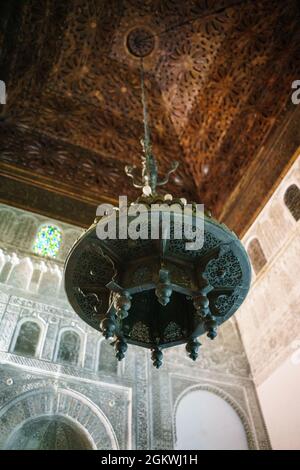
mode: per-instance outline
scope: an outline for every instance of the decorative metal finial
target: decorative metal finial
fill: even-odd
[[[147,196],[156,194],[156,187],[165,185],[168,182],[170,174],[176,170],[178,166],[178,162],[174,161],[170,169],[162,180],[158,181],[157,163],[152,151],[150,132],[148,121],[148,112],[145,94],[144,69],[143,64],[143,59],[141,56],[141,93],[143,109],[144,137],[141,141],[143,149],[143,153],[141,157],[142,161],[142,173],[141,178],[136,176],[135,173],[136,167],[127,165],[125,169],[126,174],[133,179],[133,185],[137,188],[143,188],[143,193]]]

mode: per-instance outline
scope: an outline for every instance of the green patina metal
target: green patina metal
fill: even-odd
[[[184,239],[154,240],[131,239],[101,240],[96,235],[96,223],[77,241],[66,260],[65,275],[65,287],[71,305],[84,321],[102,332],[106,338],[113,338],[118,359],[123,359],[127,342],[152,349],[154,363],[157,367],[161,365],[162,349],[187,342],[187,351],[192,359],[196,360],[199,344],[196,339],[205,332],[212,339],[216,336],[218,326],[231,317],[239,307],[245,298],[250,286],[251,270],[247,254],[237,237],[225,227],[210,217],[204,215],[204,245],[200,250],[186,251]]]
[[[143,70],[142,71],[142,97],[144,112],[145,138],[143,142],[142,173],[140,179],[136,176],[134,167],[127,166],[125,171],[133,180],[134,186],[143,189],[143,195],[136,201],[147,205],[150,211],[154,204],[163,203],[170,214],[170,235],[167,239],[162,236],[157,240],[150,239],[150,220],[147,224],[148,239],[99,239],[96,232],[97,222],[108,221],[109,216],[99,217],[86,233],[75,243],[66,261],[65,270],[65,289],[71,305],[81,318],[91,326],[101,331],[106,339],[111,338],[116,352],[116,357],[120,360],[124,358],[128,343],[151,349],[153,362],[156,368],[161,367],[163,356],[162,349],[185,343],[188,355],[192,360],[196,360],[200,344],[196,339],[204,333],[211,339],[216,338],[218,326],[227,320],[236,312],[248,293],[251,277],[251,270],[247,253],[234,233],[211,217],[210,213],[199,214],[192,211],[191,228],[198,226],[196,218],[201,217],[204,229],[204,244],[200,249],[191,251],[186,249],[187,238],[176,239],[173,235],[177,217],[182,217],[182,214],[170,211],[170,206],[175,203],[184,208],[187,202],[183,199],[174,200],[171,195],[164,196],[157,193],[156,189],[167,182],[169,174],[176,169],[177,163],[173,164],[169,173],[162,181],[158,181],[156,161],[152,153],[145,100]],[[157,221],[160,235],[162,232],[162,212]],[[114,215],[119,223],[119,213],[117,209]]]

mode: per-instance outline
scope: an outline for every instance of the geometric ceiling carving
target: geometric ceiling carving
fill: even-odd
[[[168,191],[186,196],[211,208],[214,215],[229,223],[240,234],[263,201],[259,189],[248,205],[246,198],[251,196],[238,191],[244,178],[256,180],[255,173],[259,167],[258,181],[262,173],[257,161],[267,158],[268,139],[276,139],[296,111],[290,101],[292,80],[300,79],[299,5],[297,0],[277,1],[192,1],[172,0],[164,2],[139,0],[111,1],[76,0],[70,3],[55,0],[12,2],[3,12],[1,43],[1,77],[6,83],[8,95],[0,126],[0,145],[1,173],[13,183],[9,186],[14,194],[8,201],[37,210],[29,194],[25,204],[18,192],[18,181],[40,191],[52,191],[64,198],[95,206],[102,200],[115,200],[118,195],[126,194],[134,198],[138,195],[123,171],[126,163],[138,164],[141,152],[140,139],[143,133],[140,81],[140,60],[130,54],[127,48],[127,36],[134,28],[144,28],[154,35],[154,50],[144,59],[145,77],[153,149],[162,174],[169,168],[171,160],[178,160],[180,165],[167,187]],[[292,135],[293,145],[287,152],[272,153],[274,171],[262,183],[267,193],[288,165],[299,142],[295,131]],[[88,224],[87,220],[80,216],[74,223]],[[236,212],[229,218],[231,204]],[[247,221],[244,213],[246,205],[249,212]]]

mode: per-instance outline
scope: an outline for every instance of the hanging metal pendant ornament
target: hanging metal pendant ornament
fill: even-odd
[[[211,340],[216,337],[218,327],[235,313],[247,295],[250,286],[251,270],[247,254],[239,239],[224,224],[220,224],[208,214],[193,214],[193,222],[198,217],[202,217],[204,244],[199,250],[186,250],[187,238],[173,239],[175,225],[183,215],[175,212],[171,214],[169,238],[163,232],[163,208],[156,218],[158,226],[153,228],[153,219],[149,219],[146,229],[149,235],[147,239],[123,237],[100,240],[97,235],[97,223],[108,223],[111,214],[97,218],[94,223],[72,247],[65,264],[65,289],[70,303],[77,314],[88,324],[101,332],[114,345],[116,357],[121,361],[125,356],[128,343],[151,349],[154,367],[159,368],[163,362],[163,349],[185,343],[188,356],[195,361],[199,352],[200,343],[197,338],[205,333]],[[178,167],[175,161],[163,181],[158,179],[157,166],[152,152],[145,95],[144,72],[142,67],[141,80],[145,135],[143,142],[142,171],[140,179],[136,175],[136,168],[127,166],[124,171],[132,178],[134,186],[143,190],[136,202],[146,205],[151,212],[155,204],[164,204],[169,217],[171,204],[178,204],[183,210],[187,203],[183,198],[175,199],[169,194],[159,194],[156,188],[167,183],[170,174]],[[117,207],[113,215],[119,225],[121,221],[120,211]],[[160,234],[157,240],[150,237],[153,231]],[[129,224],[132,218],[128,215]]]

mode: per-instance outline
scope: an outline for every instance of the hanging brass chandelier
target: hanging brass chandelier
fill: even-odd
[[[141,177],[137,179],[134,167],[125,167],[126,174],[133,179],[134,186],[142,189],[142,195],[133,203],[129,203],[125,209],[127,226],[135,220],[131,208],[142,205],[156,217],[145,218],[144,227],[138,227],[144,236],[132,237],[117,230],[114,237],[99,237],[99,223],[102,228],[114,224],[119,229],[123,220],[122,210],[117,207],[101,214],[71,249],[65,264],[65,288],[68,299],[75,312],[88,324],[101,332],[114,347],[116,356],[120,361],[124,358],[128,343],[151,349],[154,366],[158,368],[162,365],[163,349],[185,343],[188,356],[196,361],[200,345],[198,337],[205,334],[212,339],[216,337],[218,327],[235,313],[247,295],[250,286],[251,270],[247,254],[238,238],[223,224],[218,223],[209,213],[197,211],[195,202],[189,205],[185,199],[157,192],[157,188],[167,183],[169,175],[177,168],[177,163],[173,163],[167,176],[161,181],[158,177],[156,161],[151,148],[144,84],[144,70],[141,66],[141,84],[144,121],[144,133]],[[151,51],[151,38],[147,31],[142,50],[139,42],[129,37],[128,46],[133,54],[137,50],[136,56],[142,57]],[[188,234],[195,233],[194,227],[199,228],[203,239],[202,245],[193,250],[187,249],[187,244],[191,239]],[[182,222],[184,210],[189,216],[184,233],[178,238],[176,228]],[[164,220],[169,220],[169,228],[165,230]]]

